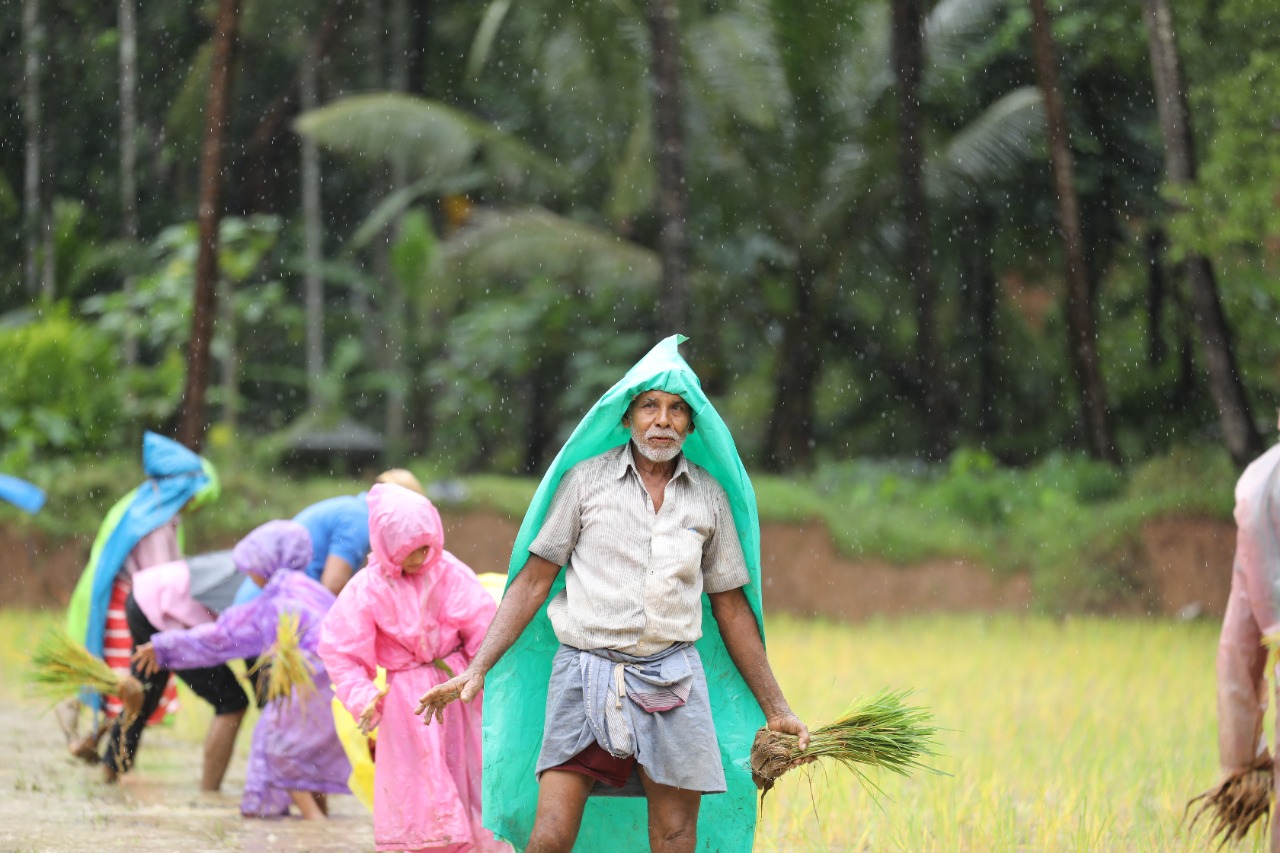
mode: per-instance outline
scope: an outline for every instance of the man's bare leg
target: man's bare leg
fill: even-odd
[[[326,816],[312,792],[289,790],[289,795],[292,801],[298,808],[303,819],[312,820],[325,820]]]
[[[210,723],[204,746],[204,756],[201,788],[205,791],[215,791],[219,790],[232,757],[237,734],[245,713],[244,711],[215,715]]]
[[[697,821],[702,793],[698,791],[692,791],[660,784],[652,780],[641,766],[640,775],[648,803],[649,834],[650,850],[654,853],[690,853],[695,850],[697,841]]]
[[[570,853],[579,833],[585,802],[596,780],[584,774],[560,770],[548,770],[541,773],[535,824],[526,849],[528,853]]]

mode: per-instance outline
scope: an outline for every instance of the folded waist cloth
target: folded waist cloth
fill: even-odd
[[[553,660],[543,741],[535,773],[564,764],[594,742],[616,757],[634,756],[647,775],[658,783],[706,793],[724,793],[726,786],[701,658],[692,644],[678,643],[653,656],[638,657],[607,650],[585,651],[561,644]]]

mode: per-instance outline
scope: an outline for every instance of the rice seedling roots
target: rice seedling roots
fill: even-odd
[[[1200,819],[1207,816],[1211,839],[1220,838],[1219,847],[1233,841],[1240,841],[1246,836],[1255,822],[1262,818],[1264,827],[1269,820],[1273,793],[1273,761],[1269,755],[1264,754],[1247,770],[1228,777],[1218,784],[1189,800],[1184,811],[1184,822],[1188,813],[1192,815],[1188,830],[1192,830]],[[1193,814],[1190,809],[1199,802]]]

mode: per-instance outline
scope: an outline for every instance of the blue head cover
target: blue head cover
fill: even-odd
[[[40,488],[24,480],[0,473],[0,499],[8,501],[29,514],[34,514],[40,510],[45,501],[45,494]]]
[[[105,537],[86,571],[92,577],[83,637],[86,648],[95,655],[102,656],[107,608],[115,579],[129,554],[143,537],[165,524],[199,493],[216,482],[207,474],[205,460],[178,442],[152,432],[145,432],[143,446],[143,466],[148,479],[135,490],[115,524],[99,532],[99,537]]]

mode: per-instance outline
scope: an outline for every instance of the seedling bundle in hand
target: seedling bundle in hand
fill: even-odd
[[[313,695],[316,690],[314,680],[315,666],[301,647],[300,617],[298,613],[281,612],[278,619],[276,640],[249,672],[250,676],[265,666],[268,674],[265,685],[260,685],[264,701],[288,700],[295,697],[305,699]]]
[[[114,670],[61,629],[51,629],[40,641],[32,657],[28,681],[34,692],[55,702],[78,694],[85,689],[107,695],[119,695],[124,706],[126,726],[140,710],[143,698],[143,687],[137,679]]]
[[[883,768],[905,776],[917,769],[938,772],[921,761],[924,757],[936,755],[936,728],[932,724],[932,713],[926,709],[904,704],[911,691],[883,691],[870,698],[857,702],[837,720],[811,731],[809,745],[805,750],[799,749],[796,736],[763,729],[757,732],[750,758],[753,780],[765,795],[781,775],[804,759],[833,760],[850,769],[865,786],[879,790],[865,772],[872,768]]]

